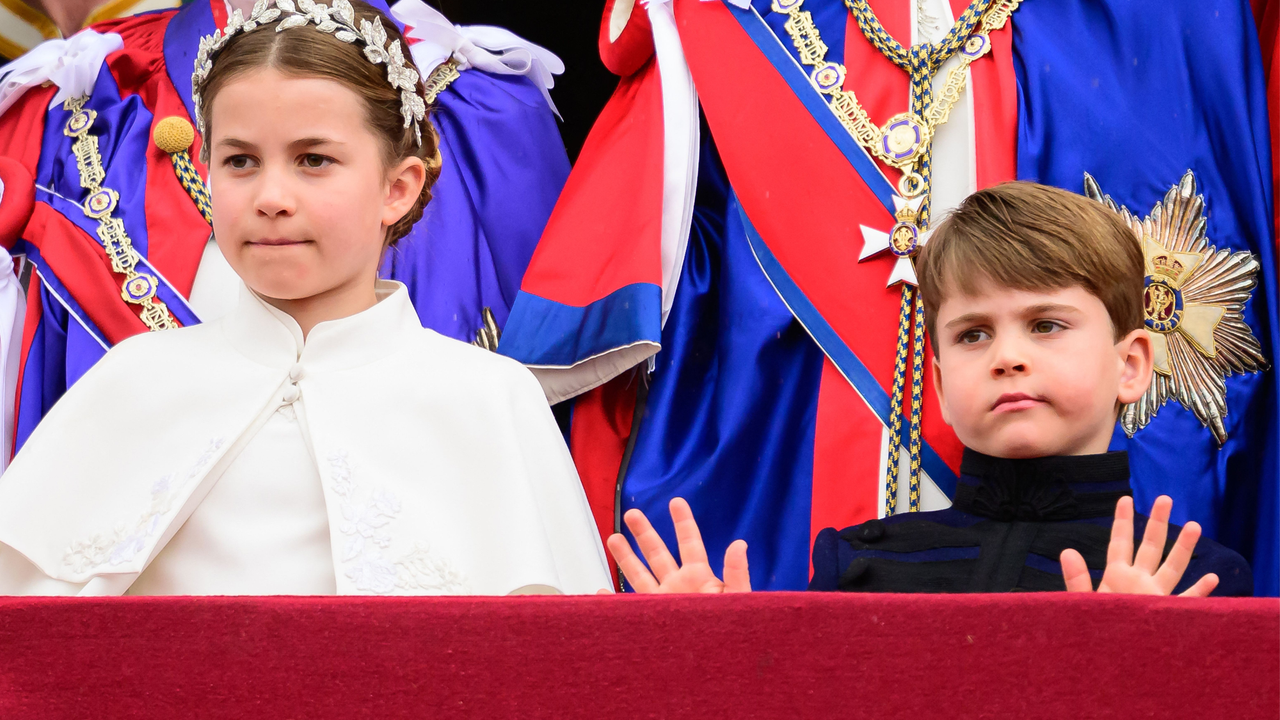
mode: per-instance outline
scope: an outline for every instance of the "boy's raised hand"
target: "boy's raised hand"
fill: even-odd
[[[746,553],[747,543],[737,539],[726,550],[724,565],[724,582],[716,577],[710,566],[701,536],[688,503],[683,498],[674,498],[670,503],[670,513],[674,524],[682,566],[669,552],[664,542],[641,511],[633,509],[625,513],[624,520],[637,542],[648,564],[648,569],[621,534],[615,533],[608,539],[607,546],[627,579],[637,593],[718,593],[751,591]]]
[[[1161,559],[1165,545],[1172,502],[1168,496],[1161,496],[1156,499],[1140,546],[1135,556],[1133,548],[1133,499],[1127,496],[1120,499],[1117,504],[1107,556],[1107,563],[1098,591],[1105,592],[1157,595],[1169,595],[1181,580],[1201,533],[1200,526],[1194,522],[1186,523],[1162,566]],[[1069,548],[1061,553],[1060,560],[1067,591],[1090,592],[1093,588],[1085,561],[1078,551]],[[1180,595],[1190,597],[1205,597],[1217,586],[1219,579],[1216,574],[1208,573]]]

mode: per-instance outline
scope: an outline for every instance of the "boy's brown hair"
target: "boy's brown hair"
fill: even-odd
[[[941,302],[952,293],[973,294],[985,280],[1003,287],[1029,291],[1080,286],[1100,299],[1107,309],[1117,340],[1143,325],[1144,260],[1139,240],[1118,214],[1097,202],[1061,189],[1028,182],[1009,182],[971,194],[937,226],[917,259],[917,273],[934,354],[938,352],[935,322]]]

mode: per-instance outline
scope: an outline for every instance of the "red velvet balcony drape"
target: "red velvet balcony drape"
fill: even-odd
[[[1115,717],[1275,718],[1280,712],[1280,601],[1034,595],[936,596],[763,593],[746,596],[455,599],[319,598],[170,598],[58,599],[0,598],[0,718],[341,718],[540,717],[554,718]]]

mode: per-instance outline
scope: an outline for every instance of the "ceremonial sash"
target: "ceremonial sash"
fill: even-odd
[[[839,122],[804,73],[755,11],[706,2],[679,2],[677,16],[686,51],[717,146],[746,217],[753,250],[770,281],[843,376],[885,425],[896,408],[887,391],[892,382],[893,342],[898,332],[898,290],[886,288],[886,263],[858,263],[862,225],[887,230],[893,225],[893,187]],[[946,491],[953,486],[960,448],[949,429],[941,423],[932,387],[925,387],[924,470]],[[763,170],[757,159],[762,146],[786,160]]]
[[[897,290],[885,289],[886,263],[857,264],[862,224],[887,230],[892,224],[892,186],[833,115],[771,31],[755,13],[712,2],[676,2],[677,23],[706,117],[744,213],[741,218],[760,264],[777,291],[829,357],[822,374],[813,457],[811,532],[876,516],[883,491],[884,425],[894,408],[889,393],[898,308]],[[500,350],[538,369],[580,366],[637,343],[656,344],[659,331],[651,304],[606,301],[620,286],[649,287],[649,298],[656,297],[656,156],[657,130],[659,76],[652,64],[623,80],[588,141],[530,268]],[[631,389],[589,393],[575,408],[572,445],[603,534],[611,529],[618,465],[631,424],[629,410],[636,380],[619,380]],[[1001,100],[999,121],[977,123],[979,138],[999,138],[1000,152],[987,152],[976,165],[984,185],[1012,177],[1015,110],[1007,31],[993,40],[999,59],[980,62],[973,69],[975,87]],[[960,451],[949,429],[940,422],[931,387],[925,388],[925,471],[946,492],[953,484]],[[872,112],[886,117],[907,107],[906,76],[894,66],[862,72],[868,56],[887,62],[869,44],[849,82],[871,73],[877,85],[902,86],[901,96],[872,97]],[[605,64],[624,70],[634,67],[641,12],[610,45],[610,4],[600,35]],[[644,358],[619,354],[619,361],[562,386],[552,374],[538,373],[553,400],[581,392]],[[826,12],[843,25],[848,13],[839,4],[816,6],[815,12]],[[849,47],[865,42],[856,27],[850,34]]]

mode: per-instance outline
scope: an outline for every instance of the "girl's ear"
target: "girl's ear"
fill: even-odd
[[[1131,332],[1116,344],[1119,362],[1123,363],[1117,397],[1117,401],[1121,404],[1133,403],[1140,399],[1150,386],[1154,357],[1154,351],[1152,341],[1146,328],[1140,328]]]
[[[382,223],[384,228],[392,226],[407,214],[418,200],[426,177],[425,166],[422,160],[416,157],[410,157],[403,160],[388,172],[388,190],[384,204]]]

